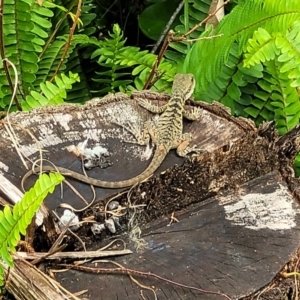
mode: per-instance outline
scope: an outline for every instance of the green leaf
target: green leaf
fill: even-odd
[[[248,107],[243,110],[246,112],[246,113],[254,118],[258,118],[257,117],[259,113],[259,110],[253,107]]]
[[[178,7],[179,1],[167,0],[168,1],[156,3],[147,7],[139,16],[138,21],[139,19],[139,26],[143,33],[149,38],[154,40],[158,40],[165,27],[176,9]],[[155,20],[155,22],[152,21]]]
[[[234,100],[239,100],[241,96],[241,92],[239,88],[233,83],[231,83],[228,87],[227,92],[230,97]]]
[[[20,238],[20,232],[25,236],[27,226],[30,224],[35,214],[39,208],[47,194],[53,192],[55,186],[61,183],[64,178],[58,173],[50,173],[49,175],[45,174],[40,175],[40,176],[33,188],[26,192],[20,202],[16,203],[12,211],[9,206],[5,205],[3,211],[0,211],[0,256],[2,260],[10,266],[13,266],[13,260],[10,252],[14,252]]]

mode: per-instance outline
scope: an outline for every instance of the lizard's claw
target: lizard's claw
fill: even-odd
[[[205,149],[201,148],[197,148],[197,145],[195,145],[189,148],[190,151],[188,152],[191,153],[199,154],[209,152]]]
[[[203,112],[203,110],[199,107],[193,107],[193,108],[190,113],[192,117],[196,120],[198,119],[202,116]]]
[[[148,100],[141,98],[138,99],[138,104],[143,107],[147,109],[150,105],[151,107],[151,104]]]
[[[197,120],[202,116],[203,110],[199,107],[193,107],[192,110],[186,111],[183,112],[184,117],[188,119],[193,121]]]

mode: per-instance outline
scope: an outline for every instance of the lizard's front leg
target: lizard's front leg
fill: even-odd
[[[153,113],[157,113],[158,114],[164,112],[167,106],[167,104],[160,106],[152,104],[150,101],[142,98],[140,98],[137,100],[139,105],[143,107]]]
[[[189,143],[190,143],[193,137],[191,133],[186,133],[182,134],[181,140],[177,142],[174,146],[176,147],[176,151],[179,156],[184,157],[193,152],[199,154],[197,153],[207,152],[207,150],[199,148],[195,145],[193,147],[189,147]]]
[[[201,108],[197,107],[193,107],[192,110],[188,111],[189,110],[184,110],[183,113],[183,117],[184,117],[189,120],[193,121],[197,120],[202,116],[203,110]]]

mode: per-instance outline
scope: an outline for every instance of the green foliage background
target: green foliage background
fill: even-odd
[[[294,0],[289,1],[254,0],[250,1],[233,1],[225,16],[216,29],[200,27],[189,36],[197,41],[172,42],[157,70],[153,89],[160,91],[169,91],[176,72],[192,72],[196,77],[195,99],[207,101],[218,101],[231,108],[232,114],[252,118],[258,124],[265,120],[275,120],[277,128],[282,135],[299,123],[299,49],[300,37],[298,33],[300,25],[298,2]],[[67,101],[82,103],[94,96],[100,97],[110,92],[129,92],[134,89],[142,89],[158,56],[135,46],[128,45],[120,26],[114,24],[99,40],[97,28],[104,26],[102,17],[96,18],[99,8],[94,0],[83,1],[80,18],[74,33],[70,39],[70,29],[73,25],[78,3],[74,1],[44,1],[41,7],[36,1],[24,0],[11,0],[3,5],[3,15],[1,30],[3,45],[2,58],[6,58],[16,66],[18,85],[16,98],[24,111],[38,106],[58,104]],[[148,0],[138,19],[141,30],[151,38],[156,39],[181,1],[165,0]],[[196,0],[186,0],[183,8],[174,20],[170,28],[182,34],[204,19],[208,13],[210,1]],[[11,99],[15,76],[12,67],[8,68],[9,75],[2,66],[0,70],[0,106],[6,110]],[[88,60],[88,69],[83,67]],[[103,6],[109,2],[102,0]]]
[[[41,6],[37,1],[25,0],[12,0],[1,3],[4,15],[0,17],[0,55],[0,108],[7,110],[12,97],[15,80],[18,84],[14,104],[12,110],[20,109],[27,110],[40,106],[58,104],[67,101],[82,103],[95,96],[101,97],[110,92],[129,92],[134,89],[142,89],[158,56],[149,51],[128,43],[119,24],[110,24],[106,16],[113,13],[116,8],[129,11],[122,26],[126,29],[128,19],[138,18],[140,29],[150,38],[157,38],[181,1],[165,0],[145,0],[142,5],[138,2],[116,0],[113,4],[107,0],[84,0],[82,4],[80,18],[74,26],[75,15],[78,10],[78,2],[73,0],[43,1]],[[160,91],[170,91],[173,78],[177,72],[192,72],[196,78],[195,99],[209,102],[218,101],[229,107],[234,115],[252,118],[258,125],[263,121],[275,120],[279,133],[284,134],[299,123],[300,107],[299,103],[300,19],[300,9],[297,0],[283,1],[261,0],[239,1],[235,0],[225,7],[226,15],[217,27],[204,30],[204,26],[199,27],[188,37],[195,41],[172,42],[155,74],[154,83],[150,88]],[[180,35],[193,27],[207,16],[211,0],[185,0],[183,8],[175,18],[170,27]],[[2,59],[9,60],[6,70]],[[70,34],[72,26],[76,29]],[[16,72],[10,64],[15,66]]]

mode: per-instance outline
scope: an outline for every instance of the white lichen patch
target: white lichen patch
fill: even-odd
[[[79,125],[84,129],[93,129],[97,127],[97,124],[94,118],[95,117],[90,116],[90,117],[79,122]]]
[[[221,200],[221,205],[224,205],[225,215],[226,213],[226,219],[231,221],[234,225],[243,226],[250,229],[257,230],[263,229],[278,230],[287,230],[296,226],[295,216],[299,213],[299,209],[293,208],[293,199],[288,190],[285,186],[279,185],[277,190],[272,193],[260,194],[253,193],[241,196],[237,199],[231,200],[229,205],[228,202],[228,198]]]
[[[8,171],[9,167],[5,164],[2,162],[0,162],[0,168],[1,172],[2,170],[6,172]]]
[[[75,130],[75,131],[64,132],[63,135],[64,140],[68,141],[72,142],[70,141],[75,141],[82,140],[81,135],[81,131],[79,131]]]
[[[103,147],[98,144],[91,148],[85,147],[83,151],[83,155],[86,157],[91,157],[104,155],[104,154],[108,153],[108,149],[107,149]]]
[[[125,103],[118,103],[118,105],[114,104],[110,104],[106,106],[102,111],[98,110],[98,116],[106,119],[114,123],[114,122],[120,124],[120,125],[129,123],[134,124],[140,122],[140,116],[137,111],[132,105]]]
[[[65,131],[69,131],[70,129],[69,123],[73,120],[73,118],[71,114],[59,113],[57,113],[53,116],[55,116],[54,120],[54,124],[60,124],[60,125]]]
[[[54,131],[53,128],[54,125],[51,123],[47,124],[42,124],[38,127],[39,135],[39,140],[42,141],[45,139],[46,139],[50,136],[53,136]]]
[[[213,123],[214,121],[214,126],[217,130],[223,130],[228,128],[229,127],[228,124],[224,123],[221,119],[216,119],[215,121],[212,120]]]
[[[44,115],[36,114],[34,116],[34,122],[39,123],[49,123],[53,122],[53,118],[52,115],[50,115],[42,114]],[[21,119],[19,121],[24,128],[30,128],[32,125],[32,118],[28,116],[25,116]]]
[[[52,146],[61,144],[63,141],[58,135],[54,134],[52,135],[46,136],[42,139],[39,140],[39,145],[38,143],[34,143],[23,145],[19,145],[19,147],[18,148],[22,155],[26,156],[24,157],[29,157],[37,152],[41,149],[43,149],[49,146]]]
[[[94,128],[95,129],[90,128],[89,129],[83,130],[81,134],[82,139],[88,139],[96,141],[99,141],[102,131],[102,129],[98,129]]]

